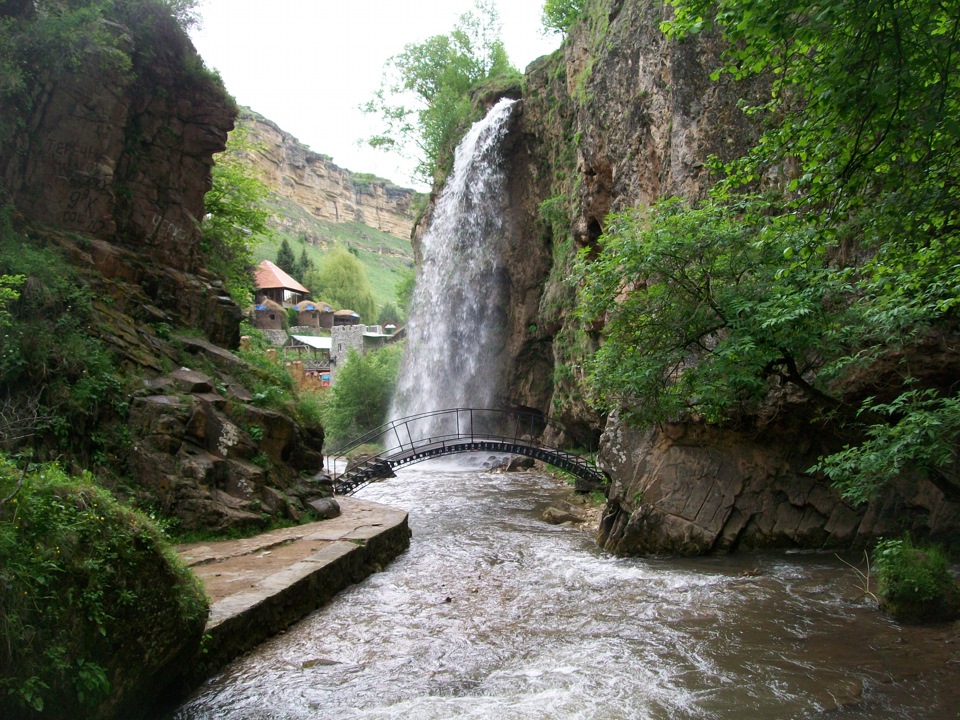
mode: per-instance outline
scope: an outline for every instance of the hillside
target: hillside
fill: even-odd
[[[418,211],[425,199],[421,194],[372,175],[353,172],[337,167],[328,156],[314,152],[269,120],[247,108],[242,108],[238,124],[246,130],[253,150],[246,155],[270,190],[269,201],[273,214],[270,223],[276,234],[255,248],[256,260],[276,258],[277,250],[283,239],[287,240],[297,256],[304,250],[316,266],[326,252],[336,245],[346,247],[358,258],[365,268],[379,305],[395,300],[395,286],[403,270],[413,268],[413,254],[409,239]]]

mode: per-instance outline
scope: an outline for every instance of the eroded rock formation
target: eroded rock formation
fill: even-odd
[[[242,110],[241,121],[249,132],[252,150],[247,153],[249,160],[260,169],[264,182],[281,196],[294,202],[316,218],[334,223],[356,222],[400,238],[410,238],[414,218],[412,206],[417,194],[414,190],[396,186],[385,180],[351,172],[336,166],[329,157],[312,151],[274,123],[248,110]],[[293,234],[299,234],[308,229],[293,218],[282,218],[283,229]]]

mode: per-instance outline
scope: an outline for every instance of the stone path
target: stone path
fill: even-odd
[[[337,592],[379,570],[408,547],[410,535],[406,512],[380,504],[345,496],[337,498],[342,515],[329,520],[273,531],[241,540],[186,544],[178,547],[178,553],[200,579],[211,601],[211,613],[205,630],[206,640],[197,664],[197,679],[214,672],[235,657],[300,619],[332,598]]]

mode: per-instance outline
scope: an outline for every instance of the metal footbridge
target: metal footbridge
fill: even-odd
[[[394,469],[444,455],[484,451],[531,457],[563,470],[588,483],[606,484],[609,480],[603,470],[581,456],[545,445],[541,439],[548,428],[563,429],[558,423],[537,412],[497,409],[455,408],[422,413],[391,421],[331,451],[325,466],[332,471],[335,494],[351,494],[368,483],[394,476]],[[343,472],[335,473],[338,462],[350,458]]]

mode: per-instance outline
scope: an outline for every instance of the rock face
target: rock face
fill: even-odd
[[[792,407],[788,420],[754,433],[739,433],[693,424],[636,430],[626,427],[616,415],[606,420],[591,410],[583,397],[584,363],[600,344],[602,326],[587,326],[573,315],[576,289],[573,267],[577,250],[593,251],[610,213],[672,196],[700,198],[712,182],[705,162],[711,154],[727,160],[743,154],[758,134],[737,103],[762,97],[765,88],[709,80],[723,50],[717,38],[706,34],[680,42],[666,39],[659,27],[671,12],[665,3],[648,0],[609,0],[591,3],[560,51],[529,66],[524,80],[522,106],[508,142],[510,258],[508,340],[504,355],[512,371],[503,392],[505,404],[538,408],[567,425],[567,437],[551,439],[589,446],[603,433],[601,461],[613,478],[600,535],[600,544],[619,553],[693,553],[790,546],[841,548],[859,546],[878,535],[914,530],[923,535],[948,538],[960,529],[960,493],[950,486],[921,477],[901,481],[883,498],[866,507],[850,508],[825,481],[806,472],[826,448],[837,449],[848,440],[808,421],[810,408]]]
[[[81,48],[83,62],[58,64],[57,58],[37,57],[38,69],[18,107],[0,106],[0,125],[15,131],[0,138],[0,176],[7,200],[14,205],[18,222],[68,257],[90,287],[97,318],[95,334],[111,347],[132,376],[143,376],[142,389],[131,398],[128,424],[131,440],[129,456],[116,459],[121,472],[132,477],[135,495],[159,505],[185,528],[219,528],[263,524],[268,517],[298,518],[310,501],[329,493],[329,485],[308,480],[322,469],[322,432],[305,432],[286,414],[253,405],[257,371],[225,348],[238,346],[241,311],[224,292],[221,283],[203,267],[199,227],[214,154],[223,150],[237,110],[219,82],[205,68],[188,38],[160,2],[118,3],[108,21],[102,19]],[[32,3],[17,10],[1,6],[0,13],[30,29]],[[177,334],[177,328],[201,329],[207,340]],[[16,122],[15,111],[27,114]]]
[[[203,271],[199,248],[204,195],[209,186],[212,155],[225,147],[227,133],[233,126],[234,108],[220,85],[207,74],[187,37],[160,7],[147,3],[118,14],[115,22],[103,23],[103,30],[129,56],[132,68],[111,61],[116,52],[107,47],[86,48],[84,62],[36,79],[26,117],[0,146],[0,176],[10,200],[27,221],[67,230],[105,243],[93,259],[104,279],[139,284],[154,306],[202,327],[213,341],[236,345],[240,315],[216,282]],[[132,251],[128,254],[109,252],[110,246]]]
[[[417,192],[396,186],[385,180],[350,172],[335,165],[329,157],[312,151],[272,122],[248,110],[243,110],[240,121],[249,132],[254,150],[248,153],[248,158],[261,172],[265,183],[283,197],[293,201],[316,218],[334,223],[359,223],[400,238],[410,238],[414,220],[412,208]],[[283,228],[292,233],[300,233],[304,228],[295,225]]]

